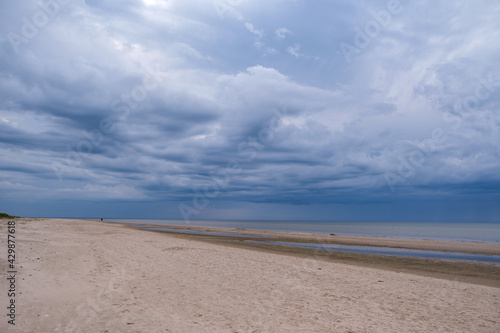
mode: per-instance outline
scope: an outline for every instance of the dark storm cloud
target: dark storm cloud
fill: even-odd
[[[380,204],[429,196],[438,198],[489,197],[498,193],[500,78],[497,16],[500,8],[496,2],[477,4],[396,1],[399,9],[384,23],[380,15],[390,12],[391,1],[376,1],[365,4],[275,0],[262,3],[238,1],[223,10],[206,1],[136,1],[108,1],[58,2],[58,8],[31,1],[1,5],[0,40],[0,187],[10,196],[52,200],[67,199],[160,202],[166,200],[193,205],[193,198],[215,182],[214,175],[224,173],[235,160],[240,168],[209,202],[207,215],[213,206],[242,207],[247,203],[293,205]],[[358,51],[346,56],[341,43],[349,44]],[[196,217],[204,217],[203,208]],[[46,12],[47,22],[40,21]]]

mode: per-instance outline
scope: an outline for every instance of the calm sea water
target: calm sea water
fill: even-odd
[[[234,228],[243,228],[247,229],[296,232],[317,233],[356,236],[413,239],[423,239],[457,241],[465,241],[495,243],[500,243],[500,223],[438,223],[390,222],[328,222],[286,221],[248,221],[226,220],[194,220],[187,222],[183,220],[135,219],[106,219],[105,222],[136,223],[167,225],[198,226]]]

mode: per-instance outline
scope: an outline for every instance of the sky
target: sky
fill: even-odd
[[[39,1],[1,1],[0,10],[0,211],[20,216],[194,219],[473,222],[500,222],[500,0],[437,1],[217,0],[43,0]]]

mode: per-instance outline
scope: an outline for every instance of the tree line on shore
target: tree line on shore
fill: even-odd
[[[0,219],[18,218],[18,216],[12,216],[8,214],[4,213],[1,213],[0,211]]]

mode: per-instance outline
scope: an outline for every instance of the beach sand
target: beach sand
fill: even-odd
[[[471,271],[469,264],[459,262],[445,269],[447,273],[426,271],[423,265],[446,266],[450,261],[425,261],[406,270],[379,260],[380,256],[332,257],[319,252],[283,251],[272,247],[252,248],[243,243],[220,239],[168,234],[138,230],[124,226],[88,221],[56,219],[17,219],[16,224],[16,331],[22,332],[311,332],[500,332],[500,290],[493,282],[499,278],[499,264],[473,264],[484,268],[484,274],[467,282],[453,278],[453,268],[458,275],[458,270]],[[7,250],[6,221],[2,221],[0,245],[2,273],[7,271]],[[495,252],[495,245],[471,245],[472,252]],[[2,278],[2,308],[6,310],[7,280]],[[7,316],[3,315],[0,330],[7,326]],[[446,250],[446,244],[433,244]],[[404,259],[391,258],[396,263]],[[433,243],[423,242],[423,247]]]

